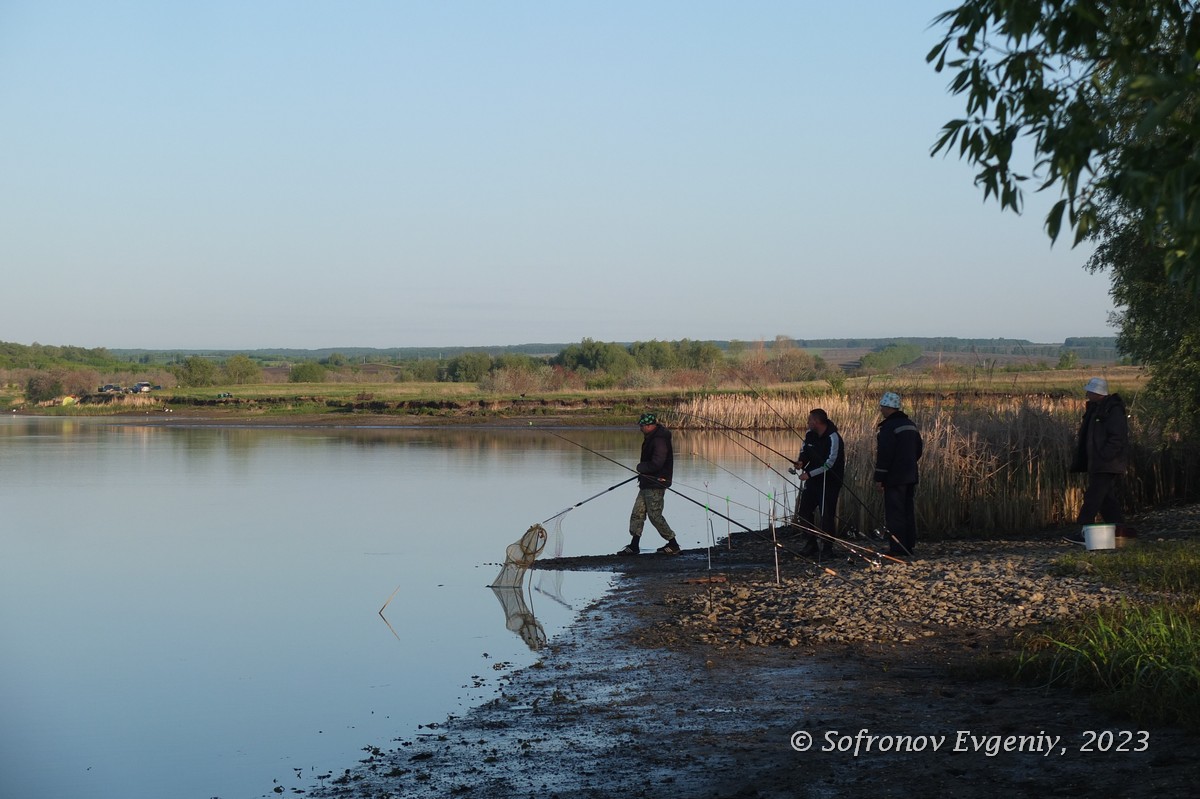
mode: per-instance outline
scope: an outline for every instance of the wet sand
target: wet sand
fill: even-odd
[[[1014,634],[1059,614],[1057,591],[1042,565],[1068,547],[1048,535],[1019,541],[926,545],[912,564],[872,565],[846,554],[832,564],[840,576],[822,581],[811,563],[782,553],[778,586],[771,543],[750,535],[734,536],[732,551],[694,551],[678,556],[598,557],[546,561],[541,566],[619,571],[617,588],[585,610],[575,624],[546,648],[537,664],[504,677],[494,700],[407,739],[378,743],[359,766],[311,788],[309,796],[382,799],[386,797],[636,796],[640,797],[955,796],[959,797],[1097,795],[1152,797],[1191,795],[1200,776],[1196,735],[1165,727],[1144,727],[1096,708],[1086,698],[1058,690],[983,677],[977,665],[982,654],[1010,651]],[[1000,575],[1011,611],[983,618],[949,612],[968,603],[954,598],[971,587],[939,594],[929,587],[980,569]],[[1200,511],[1195,506],[1139,519],[1143,540],[1200,536]],[[869,623],[842,625],[850,633],[826,635],[839,626],[820,603],[844,601],[849,594]],[[923,599],[924,614],[900,607],[907,620],[886,609],[896,585],[906,584]],[[1067,608],[1068,614],[1101,602],[1117,602],[1122,592],[1069,584],[1062,595],[1099,597]],[[764,626],[764,618],[783,623],[789,633],[750,644],[749,633]],[[985,592],[994,579],[960,580]],[[872,600],[874,583],[893,585]]]

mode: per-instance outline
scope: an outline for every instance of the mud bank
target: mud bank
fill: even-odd
[[[822,580],[807,561],[781,557],[779,586],[770,543],[735,535],[731,549],[709,553],[619,558],[576,558],[549,565],[622,571],[616,588],[584,612],[574,626],[548,646],[539,662],[506,678],[494,700],[411,739],[377,743],[360,765],[307,792],[318,797],[636,797],[949,796],[953,797],[1115,795],[1140,798],[1191,794],[1200,775],[1195,736],[1170,728],[1145,728],[1094,709],[1084,697],[982,677],[970,668],[981,653],[1007,651],[1015,630],[1119,599],[1122,592],[1049,576],[1045,564],[1070,545],[1041,540],[928,545],[911,565],[868,566],[861,558],[843,555],[832,566],[839,576]],[[1195,510],[1140,519],[1144,539],[1197,536],[1200,514]],[[785,635],[750,637],[775,626]]]

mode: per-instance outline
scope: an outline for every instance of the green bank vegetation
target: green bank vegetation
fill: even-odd
[[[1142,603],[1126,602],[1038,634],[1027,640],[1016,671],[1021,678],[1051,687],[1080,690],[1094,694],[1102,705],[1142,723],[1178,724],[1192,730],[1200,730],[1200,541],[1157,542],[1149,541],[1118,550],[1071,554],[1059,559],[1058,568],[1061,574],[1086,576],[1167,595],[1171,598]]]
[[[754,342],[677,340],[622,343],[585,339],[575,344],[518,345],[483,348],[418,348],[323,350],[198,351],[181,353],[163,351],[94,349],[0,343],[0,385],[21,391],[29,403],[45,402],[64,395],[85,396],[105,384],[128,385],[141,379],[171,390],[295,383],[353,383],[373,386],[391,383],[470,383],[489,395],[621,390],[717,389],[746,382],[764,386],[818,380],[837,387],[849,379],[904,368],[906,372],[934,374],[938,380],[966,380],[1022,372],[1052,373],[1059,366],[1110,365],[1119,360],[1112,340],[1069,339],[1060,345],[1036,345],[1026,341],[1002,339],[847,339],[799,340],[782,335]]]

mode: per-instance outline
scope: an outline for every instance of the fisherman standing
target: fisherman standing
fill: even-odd
[[[623,555],[637,555],[640,551],[639,541],[647,518],[667,543],[656,551],[668,554],[678,554],[681,550],[674,533],[663,514],[664,495],[671,482],[673,470],[673,451],[670,431],[658,422],[656,415],[652,413],[645,413],[637,420],[644,437],[641,448],[640,461],[637,465],[639,491],[634,503],[630,519],[631,543],[616,554]]]
[[[901,409],[901,396],[894,392],[885,392],[880,401],[880,410],[883,417],[877,428],[877,455],[874,479],[883,493],[885,525],[892,537],[888,554],[901,557],[912,555],[916,546],[915,490],[919,480],[918,463],[923,451],[923,441],[917,426]]]
[[[1075,455],[1070,471],[1088,473],[1088,482],[1077,520],[1079,525],[1091,525],[1098,512],[1105,523],[1123,524],[1124,516],[1116,491],[1119,478],[1127,471],[1129,435],[1126,408],[1119,394],[1110,394],[1105,378],[1093,377],[1085,387],[1087,401],[1077,438]],[[1081,531],[1066,539],[1074,543],[1085,543]]]
[[[800,455],[794,465],[804,486],[797,503],[796,523],[807,531],[807,540],[799,553],[806,556],[816,555],[829,556],[833,554],[832,537],[837,534],[836,511],[845,471],[845,447],[837,427],[824,409],[812,409],[807,419],[808,429]],[[821,512],[819,527],[826,535],[820,536],[813,532],[814,513],[819,507]]]

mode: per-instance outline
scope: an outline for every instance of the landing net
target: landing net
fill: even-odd
[[[525,573],[545,548],[548,538],[547,530],[540,524],[533,524],[518,540],[507,547],[505,562],[500,572],[492,583],[492,587],[509,588],[518,588],[523,585]]]

